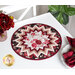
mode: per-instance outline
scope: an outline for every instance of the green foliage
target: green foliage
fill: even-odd
[[[62,24],[66,25],[69,21],[69,16],[71,16],[75,15],[75,8],[71,7],[68,5],[50,5],[48,6],[49,12],[51,12],[52,15]]]
[[[0,28],[1,30],[1,25]]]

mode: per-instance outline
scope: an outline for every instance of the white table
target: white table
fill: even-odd
[[[66,35],[67,36],[73,37],[67,32],[67,30],[63,28],[63,26],[49,13],[47,13],[36,17],[35,17],[25,20],[21,21],[16,23],[14,28],[9,30],[8,33],[8,37],[6,41],[2,42],[0,42],[0,68],[9,68],[7,69],[14,68],[55,68],[60,69],[61,68],[62,69],[66,67],[62,64],[62,63],[59,58],[59,55],[60,51],[55,55],[53,57],[43,60],[36,61],[32,60],[25,59],[16,54],[13,50],[10,43],[11,43],[11,39],[12,35],[15,31],[16,30],[20,27],[26,24],[33,23],[43,23],[51,26],[58,30],[60,32],[62,39],[62,46],[60,50],[62,50],[62,49],[67,43]],[[13,66],[9,67],[8,67],[5,65],[4,65],[2,60],[5,55],[7,55],[8,54],[12,54],[15,58],[15,64]]]

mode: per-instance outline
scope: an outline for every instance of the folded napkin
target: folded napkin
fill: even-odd
[[[72,68],[73,67],[75,66],[75,38],[72,38],[67,36],[67,39],[71,47],[68,51],[68,52],[63,53],[64,60],[67,65]]]
[[[67,36],[68,41],[71,47],[75,48],[75,38],[72,38]]]

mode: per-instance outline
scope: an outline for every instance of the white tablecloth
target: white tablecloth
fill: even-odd
[[[67,30],[63,28],[63,26],[49,13],[47,13],[45,14],[31,18],[26,20],[20,21],[16,23],[15,22],[15,27],[14,28],[9,30],[8,33],[8,37],[6,41],[2,42],[0,42],[0,68],[9,68],[7,69],[12,68],[55,68],[59,69],[62,68],[60,69],[64,68],[65,68],[65,67],[60,60],[60,55],[59,57],[60,51],[55,55],[53,57],[43,60],[39,60],[37,61],[25,59],[16,54],[13,50],[11,46],[11,39],[12,35],[15,31],[16,30],[20,27],[26,24],[33,23],[41,23],[49,25],[53,27],[57,30],[58,30],[61,35],[62,39],[62,46],[60,50],[62,50],[62,49],[66,44],[67,46],[67,41],[66,36],[71,36],[72,37],[67,31]],[[4,65],[2,60],[5,55],[7,55],[8,54],[12,54],[15,58],[15,62],[13,66],[9,67],[5,65]]]

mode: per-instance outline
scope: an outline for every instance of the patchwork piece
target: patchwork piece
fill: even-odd
[[[11,44],[14,51],[19,55],[25,58],[35,60],[45,59],[50,57],[56,54],[59,50],[61,46],[61,41],[62,43],[61,37],[57,30],[50,26],[44,24],[36,23],[32,23],[34,24],[29,24],[22,27],[17,30],[13,35],[11,40]]]

